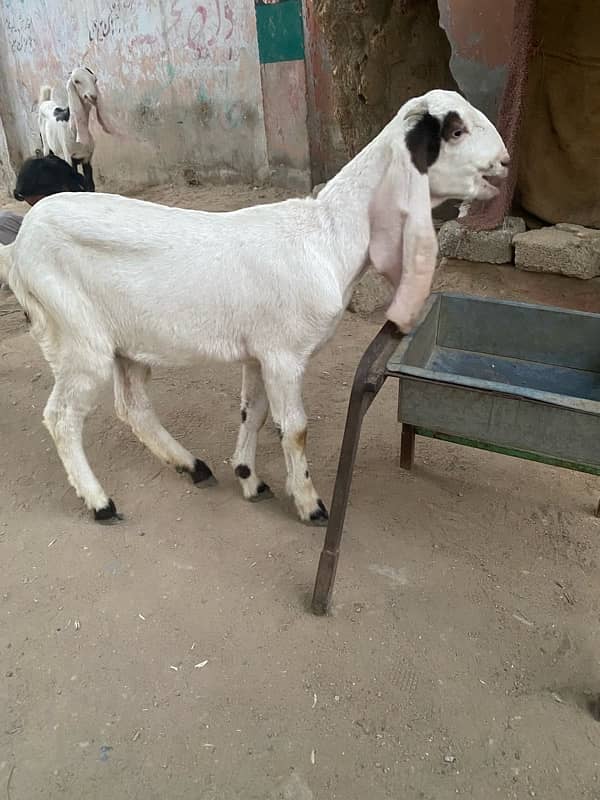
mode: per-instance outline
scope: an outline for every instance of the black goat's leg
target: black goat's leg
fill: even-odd
[[[86,191],[95,192],[95,186],[93,178],[93,171],[92,166],[90,162],[83,162],[82,164],[84,179],[87,189]]]

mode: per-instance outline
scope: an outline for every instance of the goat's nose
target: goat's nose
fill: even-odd
[[[506,155],[500,162],[502,167],[508,168],[510,165],[511,161],[510,156]]]

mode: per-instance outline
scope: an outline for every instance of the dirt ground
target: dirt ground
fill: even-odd
[[[155,460],[112,413],[109,391],[86,427],[89,460],[127,518],[120,526],[106,529],[92,523],[69,486],[40,416],[52,383],[49,371],[10,295],[3,294],[0,309],[0,549],[2,561],[0,799],[69,798],[92,800],[448,800],[452,798],[574,800],[600,799],[600,726],[587,707],[600,691],[600,523],[592,512],[600,494],[600,482],[592,477],[431,441],[418,441],[416,470],[408,475],[399,469],[394,386],[386,386],[367,418],[356,470],[332,616],[319,619],[306,612],[324,532],[297,523],[284,496],[284,466],[277,437],[269,424],[262,434],[258,461],[277,498],[257,506],[245,503],[227,461],[233,450],[238,422],[239,369],[219,366],[156,373],[152,393],[164,424],[217,473],[220,486],[202,492]],[[314,361],[305,387],[312,472],[324,498],[330,499],[352,375],[362,352],[380,323],[347,314],[334,340]],[[599,311],[600,285],[518,273],[513,268],[452,264],[439,268],[437,287]],[[284,195],[266,190],[162,187],[145,192],[144,197],[187,206],[226,208]]]

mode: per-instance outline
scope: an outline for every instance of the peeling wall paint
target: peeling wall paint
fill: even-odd
[[[271,177],[274,183],[291,187],[300,192],[309,192],[311,188],[310,171],[310,157],[308,141],[305,66],[304,61],[295,60],[268,63],[261,65],[267,145]]]
[[[507,74],[507,66],[510,56],[513,13],[516,0],[444,0],[438,0],[441,27],[445,30],[452,48],[450,68],[455,79],[464,95],[494,121]]]
[[[75,66],[86,65],[96,73],[108,107],[124,135],[117,140],[98,131],[95,160],[99,186],[119,192],[143,184],[173,180],[194,173],[199,177],[263,179],[268,171],[255,17],[254,0],[143,0],[61,0],[0,0],[0,91],[4,90],[1,114],[13,159],[31,154],[39,144],[36,103],[41,83],[55,86],[64,98],[66,78]]]
[[[306,73],[310,159],[312,171],[312,183],[317,184],[327,181],[339,171],[348,159],[339,124],[335,115],[334,89],[331,63],[324,35],[317,17],[314,0],[303,0],[306,61]]]

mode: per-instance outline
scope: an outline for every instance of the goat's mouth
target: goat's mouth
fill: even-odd
[[[484,188],[491,198],[497,195],[504,180],[504,176],[489,175],[481,175],[481,180]]]

